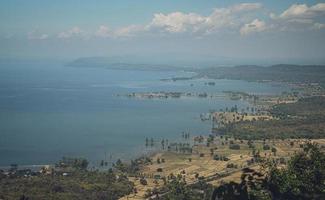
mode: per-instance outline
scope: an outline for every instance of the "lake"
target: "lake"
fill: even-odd
[[[145,145],[145,137],[154,138],[157,142],[164,138],[173,141],[180,140],[182,131],[189,131],[191,135],[208,134],[211,128],[211,123],[200,121],[200,114],[219,109],[236,105],[240,108],[248,105],[243,101],[235,101],[224,98],[139,99],[134,99],[116,95],[134,92],[167,91],[188,92],[205,92],[217,94],[227,90],[238,91],[260,94],[273,94],[288,90],[289,89],[283,86],[232,80],[215,80],[216,86],[208,86],[203,83],[210,81],[205,79],[172,82],[160,81],[160,79],[192,75],[188,72],[168,72],[112,70],[96,68],[77,68],[67,67],[60,63],[37,63],[19,64],[0,64],[0,166],[7,166],[13,163],[21,165],[44,164],[55,163],[63,156],[86,157],[93,165],[97,165],[103,159],[114,161],[119,158],[129,159],[147,152]]]

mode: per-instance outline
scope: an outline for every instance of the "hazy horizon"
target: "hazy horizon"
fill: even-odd
[[[0,199],[68,199],[129,200],[150,199],[154,200],[285,199],[325,199],[325,0],[200,0],[0,0]]]
[[[55,59],[71,61],[81,57],[114,57],[119,56],[128,59],[133,57],[142,58],[144,62],[175,62],[224,65],[257,64],[267,65],[280,63],[291,64],[325,64],[325,4],[320,1],[283,1],[279,2],[269,1],[207,1],[203,2],[193,1],[149,1],[143,0],[135,2],[129,0],[117,1],[88,1],[81,4],[76,1],[57,1],[53,2],[33,0],[27,1],[12,0],[0,2],[0,44],[0,59]]]

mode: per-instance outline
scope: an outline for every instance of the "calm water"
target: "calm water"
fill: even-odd
[[[203,84],[208,80],[201,80],[170,82],[163,82],[158,79],[189,75],[182,72],[161,72],[110,70],[102,69],[82,69],[65,67],[61,64],[8,64],[0,66],[0,165],[4,166],[13,163],[17,163],[22,165],[54,163],[63,156],[80,156],[85,157],[95,164],[111,154],[112,160],[119,158],[127,159],[145,152],[144,143],[146,137],[158,139],[166,138],[171,141],[179,139],[182,131],[190,131],[193,135],[209,133],[211,126],[209,122],[200,122],[199,115],[212,109],[217,110],[235,105],[247,107],[244,101],[231,101],[223,98],[213,99],[183,98],[179,99],[149,100],[130,99],[125,97],[118,97],[117,94],[126,94],[132,92],[159,91],[172,91],[207,92],[220,93],[225,90],[242,91],[254,93],[279,93],[288,89],[278,86],[272,86],[266,84],[227,80],[216,80],[216,86],[207,86]],[[193,83],[193,88],[189,85]]]

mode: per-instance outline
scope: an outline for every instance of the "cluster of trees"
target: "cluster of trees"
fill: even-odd
[[[132,160],[128,163],[129,162],[123,162],[119,159],[114,163],[113,164],[113,168],[118,171],[124,173],[128,174],[129,175],[136,175],[139,171],[141,166],[148,164],[153,164],[152,159],[146,156],[142,156],[134,160]]]
[[[229,67],[207,68],[197,69],[198,77],[207,77],[217,79],[233,79],[237,80],[258,81],[263,81],[267,80],[274,81],[280,81],[298,83],[313,83],[317,82],[324,86],[325,80],[325,67],[312,65],[307,66],[295,65],[276,65],[267,67],[253,66],[241,66]]]
[[[63,157],[57,164],[56,162],[56,167],[61,168],[71,168],[81,170],[86,170],[88,166],[88,161],[85,159],[81,158],[77,158]]]
[[[240,149],[240,145],[238,144],[229,144],[229,149],[235,150],[239,150]]]
[[[314,97],[305,98],[299,99],[296,103],[284,104],[278,104],[274,106],[273,107],[270,111],[270,113],[274,116],[284,119],[290,118],[294,116],[297,117],[308,117],[320,115],[324,115],[325,111],[325,97],[321,96],[316,96]]]
[[[195,184],[188,185],[182,175],[175,176],[171,174],[166,181],[164,187],[148,191],[147,197],[152,197],[156,199],[171,200],[175,199],[186,200],[213,199],[211,200],[224,199],[239,200],[280,199],[325,199],[325,153],[321,151],[317,144],[309,143],[303,146],[303,151],[297,153],[290,159],[285,167],[278,167],[278,163],[273,160],[267,160],[261,163],[263,171],[256,171],[246,167],[242,171],[241,181],[238,183],[234,182],[224,183],[215,188],[197,175],[197,181]],[[236,165],[231,163],[226,166],[229,168],[236,168]]]
[[[199,179],[198,183],[193,185],[188,186],[182,176],[173,176],[165,187],[165,195],[159,196],[160,192],[150,193],[151,195],[156,194],[157,199],[178,199],[185,200],[208,199],[232,199],[245,200],[254,199],[254,200],[263,199],[325,199],[325,155],[316,144],[307,143],[304,147],[303,151],[296,154],[291,158],[286,166],[279,168],[276,162],[269,160],[262,163],[264,171],[260,172],[248,168],[244,168],[240,183],[231,182],[229,183],[225,183],[213,189],[212,185],[206,183],[203,179]],[[228,164],[227,167],[232,168],[236,168],[236,165],[232,164]]]
[[[225,110],[227,112],[236,112],[237,113],[238,112],[238,108],[236,104],[235,106],[234,106],[230,108],[226,107]]]
[[[213,159],[214,157],[214,160],[220,161],[218,160],[223,161],[229,161],[229,158],[223,155],[214,155]]]
[[[185,153],[183,154],[187,153],[191,154],[193,150],[191,145],[188,143],[171,143],[168,147],[168,151],[174,151],[178,153]]]
[[[183,132],[182,134],[182,138],[186,139],[190,139],[190,133],[189,132],[187,133],[188,132]]]
[[[243,169],[243,173],[240,183],[231,182],[223,184],[215,188],[197,175],[197,182],[188,186],[183,175],[171,175],[164,179],[165,185],[161,188],[152,190],[148,192],[147,197],[155,196],[158,199],[173,199],[188,200],[211,199],[249,199],[325,199],[325,154],[317,144],[308,143],[302,146],[302,151],[297,153],[288,161],[286,166],[279,167],[277,162],[273,160],[268,160],[261,163],[263,171],[258,172],[248,168]],[[0,177],[0,199],[46,199],[50,198],[55,199],[117,199],[127,194],[135,193],[134,184],[129,181],[126,175],[136,171],[139,165],[153,162],[149,159],[144,157],[133,161],[129,164],[123,163],[120,159],[114,164],[114,168],[104,172],[94,171],[89,171],[86,169],[72,171],[70,175],[65,177],[53,175],[47,175],[37,176],[31,179],[27,179],[23,177]],[[74,159],[64,159],[65,163],[70,160],[73,163],[83,163]],[[237,166],[231,163],[226,166],[229,168],[236,168]],[[254,159],[259,157],[258,152],[254,152]],[[141,183],[145,185],[147,180],[141,178]],[[218,156],[219,160],[223,157]]]
[[[194,143],[202,143],[204,141],[204,137],[200,135],[201,136],[198,136],[194,137]]]
[[[238,168],[238,165],[233,163],[229,163],[225,166],[228,168]]]
[[[166,139],[162,139],[161,142],[161,147],[164,151],[167,146],[168,148],[169,143],[168,139],[164,140]]]
[[[298,102],[290,104],[282,104],[274,106],[271,111],[273,115],[281,118],[281,120],[255,121],[246,121],[229,124],[219,128],[217,132],[235,137],[239,139],[253,140],[270,139],[302,138],[314,139],[319,138],[325,138],[325,97],[312,97],[299,100]]]
[[[153,147],[154,145],[154,139],[152,138],[149,140],[147,137],[145,141],[145,146],[147,147],[151,146],[149,147]]]
[[[188,152],[190,151],[189,148],[186,148],[190,145],[187,143],[169,143],[168,139],[161,139],[160,143],[161,145],[161,149],[164,150],[166,149],[171,150],[174,148],[172,147],[176,147],[176,151],[185,152],[183,151]],[[155,142],[153,138],[146,138],[145,141],[145,146],[148,147],[153,147],[155,144]],[[190,139],[190,133],[186,132],[182,132],[182,138],[186,140]],[[178,148],[179,147],[181,148]]]
[[[202,179],[198,176],[198,182],[194,184],[189,186],[186,182],[183,176],[181,175],[173,176],[175,175],[170,175],[166,181],[164,186],[160,188],[149,189],[146,194],[146,198],[148,198],[152,197],[153,199],[168,200],[210,200],[212,195],[213,190],[213,186],[212,185],[207,183]]]
[[[264,163],[265,174],[263,174],[247,168],[243,170],[243,174],[240,183],[231,182],[220,186],[215,189],[213,193],[212,199],[271,199],[325,199],[325,155],[316,144],[307,143],[304,148],[303,152],[295,154],[289,161],[286,167],[279,168],[276,162],[270,161]]]
[[[64,200],[77,199],[102,199],[113,200],[118,199],[134,191],[134,184],[128,180],[127,176],[113,169],[106,171],[89,171],[86,167],[86,161],[82,159],[65,158],[59,162],[61,167],[64,168],[55,169],[54,173],[49,175],[43,174],[27,178],[23,176],[0,176],[0,199],[60,199]],[[62,173],[68,170],[69,172],[67,176],[62,176]],[[74,168],[66,166],[69,160]]]

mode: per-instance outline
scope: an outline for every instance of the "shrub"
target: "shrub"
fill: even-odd
[[[263,145],[263,150],[270,150],[270,146],[266,144],[267,145]]]
[[[148,184],[146,179],[142,178],[141,177],[140,182],[142,185],[147,185]]]
[[[230,144],[229,147],[229,149],[238,150],[240,149],[240,145],[238,144]]]

